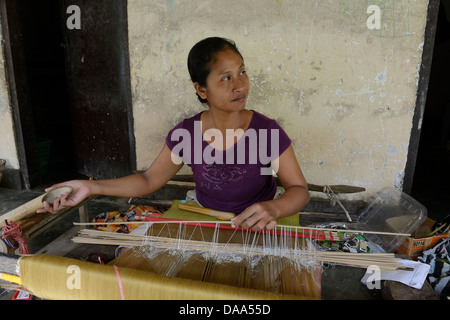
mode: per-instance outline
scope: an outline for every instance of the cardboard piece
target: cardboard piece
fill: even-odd
[[[423,224],[412,233],[411,232],[411,237],[407,237],[403,243],[397,250],[396,253],[401,254],[408,255],[411,259],[416,260],[426,250],[436,245],[443,239],[449,237],[449,234],[445,234],[426,237],[426,234],[433,232],[432,228],[435,222],[433,219],[427,218]]]

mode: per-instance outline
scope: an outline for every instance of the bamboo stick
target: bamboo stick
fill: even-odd
[[[226,220],[230,220],[235,217],[234,213],[227,212],[214,210],[190,204],[184,203],[180,203],[178,206],[179,209],[191,212],[196,213],[202,214]]]
[[[260,246],[248,246],[241,244],[219,243],[214,243],[203,241],[161,237],[124,234],[106,232],[95,230],[86,229],[80,231],[80,235],[72,240],[78,243],[105,244],[114,245],[137,246],[142,246],[150,244],[156,248],[190,250],[215,253],[220,252],[220,253],[241,254],[263,256],[276,255],[291,259],[302,259],[314,261],[318,261],[362,268],[366,268],[372,265],[376,265],[383,270],[396,270],[404,265],[393,254],[373,253],[352,253],[310,250],[303,251],[290,248],[264,248]]]
[[[160,221],[134,221],[112,222],[94,222],[90,223],[84,222],[74,222],[73,225],[103,225],[126,224],[138,224],[149,223],[156,224],[161,223],[196,224],[194,223],[203,224],[231,224],[231,221],[199,221],[177,220],[162,220]],[[342,229],[325,228],[315,227],[289,226],[291,225],[277,225],[275,228],[280,230],[285,229],[297,229],[306,230],[323,231],[346,232],[351,233],[374,234],[394,236],[404,236],[409,237],[411,234],[406,233],[399,233],[378,231],[364,230]]]

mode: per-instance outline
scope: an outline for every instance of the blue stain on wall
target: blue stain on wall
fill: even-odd
[[[167,8],[171,11],[173,11],[174,7],[174,0],[166,0],[166,4]]]

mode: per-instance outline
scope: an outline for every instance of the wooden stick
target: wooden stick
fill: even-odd
[[[333,190],[338,193],[356,193],[366,191],[366,188],[357,186],[343,185],[329,185]],[[181,174],[177,174],[171,178],[170,182],[166,183],[169,185],[176,181],[181,182],[189,182],[184,186],[191,187],[189,188],[195,187],[194,179],[192,174],[183,175]],[[308,183],[308,189],[311,191],[323,192],[324,187],[323,185],[319,185]],[[135,173],[141,173],[145,172],[145,170],[134,170]],[[278,178],[276,178],[277,185],[282,186]]]
[[[227,212],[214,210],[190,204],[184,203],[180,203],[178,206],[179,209],[191,212],[196,213],[202,214],[226,220],[230,220],[235,217],[234,213]]]
[[[163,220],[158,221],[134,221],[112,222],[95,222],[91,223],[79,222],[74,222],[73,225],[104,225],[127,224],[132,224],[155,223],[155,224],[162,223],[176,223],[180,224],[185,223],[196,224],[194,223],[203,224],[231,224],[231,221],[199,221],[177,220]],[[310,230],[319,231],[323,231],[344,232],[351,233],[374,234],[394,236],[409,236],[412,234],[403,233],[399,233],[376,231],[363,230],[341,229],[310,227],[295,226],[285,225],[278,225],[274,228],[281,229],[302,229],[306,231]]]
[[[325,187],[324,185],[324,192],[329,194],[331,198],[331,199],[335,200],[338,204],[343,210],[344,211],[349,222],[352,222],[352,220],[349,213],[346,209],[342,204],[338,198],[335,194],[333,190],[330,186],[326,185]]]
[[[121,234],[87,229],[80,231],[80,236],[73,239],[74,242],[81,243],[142,246],[151,244],[153,247],[166,249],[168,250],[173,249],[192,250],[206,252],[218,252],[236,254],[262,255],[266,256],[270,255],[279,256],[295,259],[301,259],[333,263],[350,266],[366,268],[372,265],[377,265],[380,269],[387,270],[396,270],[404,265],[396,258],[394,254],[381,254],[333,252],[328,251],[310,250],[303,251],[291,248],[282,249],[276,248],[273,250],[259,246],[246,246],[241,244],[219,243],[212,243],[204,241],[182,239],[151,236]]]
[[[140,246],[146,241],[154,243],[169,244],[183,244],[207,246],[221,246],[230,248],[231,247],[242,247],[242,244],[230,243],[213,243],[206,241],[185,239],[161,237],[160,236],[138,235],[122,233],[107,232],[93,229],[84,229],[79,231],[79,237],[74,237],[77,241],[84,237],[92,239],[110,240],[139,241]],[[313,249],[309,250],[316,255],[341,258],[344,257],[351,257],[355,259],[365,258],[366,259],[375,257],[378,259],[390,259],[395,258],[395,254],[391,253],[356,253],[346,252],[324,251]],[[260,250],[262,247],[255,246],[256,250]],[[288,248],[287,251],[295,249]]]
[[[362,187],[353,186],[345,185],[329,185],[335,192],[340,193],[357,193],[365,191],[366,189]],[[308,189],[311,191],[323,192],[325,186],[312,184],[308,183]]]

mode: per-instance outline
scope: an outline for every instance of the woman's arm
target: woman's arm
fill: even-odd
[[[273,229],[276,225],[276,219],[294,214],[298,212],[309,202],[310,198],[306,181],[298,163],[292,146],[288,147],[278,159],[278,168],[277,175],[285,190],[284,194],[280,198],[272,200],[257,203],[250,206],[241,213],[231,220],[234,226],[240,225],[244,228],[251,228],[256,231],[263,229]]]
[[[103,195],[123,197],[135,197],[150,194],[156,191],[165,185],[181,168],[183,164],[175,164],[171,159],[171,151],[166,144],[153,163],[143,174],[135,174],[117,179],[97,180],[98,181],[90,180],[74,180],[56,184],[46,190],[47,192],[58,187],[65,186],[70,186],[74,189],[71,194],[65,194],[55,200],[52,206],[44,201],[44,208],[37,211],[42,212],[49,211],[47,212],[56,213],[62,209],[74,206],[80,203],[88,197],[95,195]]]

